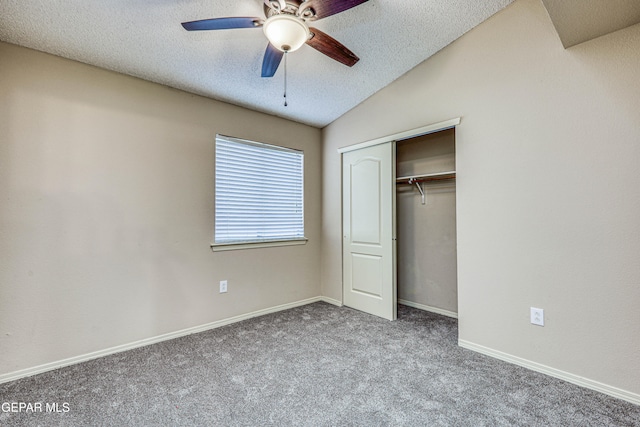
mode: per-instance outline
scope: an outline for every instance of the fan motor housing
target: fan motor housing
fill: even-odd
[[[315,11],[310,7],[303,5],[309,2],[307,1],[290,0],[285,2],[286,7],[282,10],[279,2],[275,0],[272,0],[268,3],[272,5],[270,6],[265,2],[263,6],[265,15],[267,18],[279,14],[284,13],[298,16],[304,20],[315,20]],[[299,8],[303,6],[303,9]]]

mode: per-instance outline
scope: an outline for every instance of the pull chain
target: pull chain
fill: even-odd
[[[284,104],[285,108],[288,104],[287,103],[287,56],[288,51],[284,51],[284,63],[285,61],[284,68]]]

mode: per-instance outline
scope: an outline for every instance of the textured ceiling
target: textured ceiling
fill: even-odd
[[[283,62],[273,78],[260,78],[262,59],[267,43],[261,29],[241,29],[217,31],[187,32],[181,27],[180,22],[226,16],[264,16],[262,0],[0,0],[0,40],[46,52],[216,99],[319,127],[325,126],[513,1],[505,0],[371,0],[352,9],[314,22],[313,26],[337,39],[361,58],[354,67],[349,68],[306,46],[288,55],[288,107],[283,106]]]

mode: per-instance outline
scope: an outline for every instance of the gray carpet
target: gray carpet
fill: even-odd
[[[398,322],[390,322],[349,309],[318,303],[245,321],[225,327],[106,357],[9,383],[0,385],[0,402],[43,402],[42,412],[18,413],[0,412],[0,426],[261,426],[266,425],[291,426],[640,426],[640,407],[632,404],[457,347],[457,321],[400,305]],[[59,403],[58,412],[46,412],[45,403]]]

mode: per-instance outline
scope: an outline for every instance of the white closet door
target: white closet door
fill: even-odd
[[[395,214],[395,141],[381,144],[343,153],[342,161],[343,173],[343,301],[347,306],[394,321],[397,316]]]

